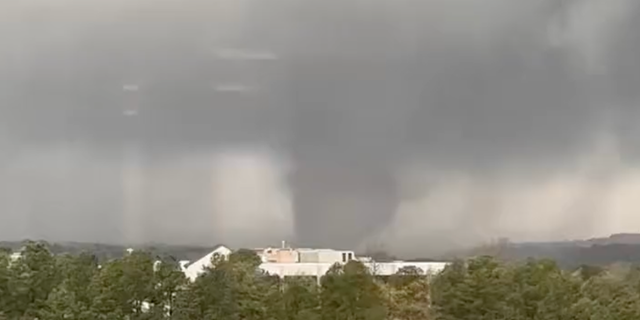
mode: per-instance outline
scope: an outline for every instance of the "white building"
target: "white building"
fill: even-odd
[[[184,270],[186,276],[193,281],[197,278],[197,276],[203,272],[206,267],[211,267],[213,258],[227,258],[232,251],[225,246],[219,244],[213,251],[196,261],[186,266]]]
[[[262,263],[260,268],[272,275],[277,275],[281,277],[298,276],[312,276],[320,279],[335,263]],[[447,263],[443,262],[404,262],[400,261],[399,262],[373,263],[363,263],[370,271],[373,275],[387,276],[395,274],[399,270],[404,267],[415,267],[421,270],[425,274],[435,274],[443,270]]]
[[[280,277],[301,276],[310,276],[315,277],[319,280],[336,263],[346,263],[352,260],[356,260],[360,261],[370,270],[372,274],[385,276],[394,274],[403,267],[414,267],[419,269],[425,274],[435,274],[443,270],[448,263],[444,262],[408,262],[400,261],[381,263],[377,263],[366,258],[362,259],[356,257],[354,251],[343,250],[321,249],[296,249],[286,248],[278,249],[271,248],[256,250],[256,253],[261,256],[263,263],[258,267],[272,275],[276,275]],[[213,251],[185,268],[185,273],[188,278],[193,281],[204,271],[205,267],[211,266],[212,257],[226,257],[232,252],[228,247],[220,246]],[[279,257],[275,250],[282,250],[287,253],[282,262],[266,262],[273,261],[273,257]],[[297,259],[291,257],[289,253],[293,251],[297,253],[298,257]]]

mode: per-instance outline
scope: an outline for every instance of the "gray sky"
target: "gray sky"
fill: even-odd
[[[637,142],[639,113],[640,56],[640,5],[635,0],[322,0],[225,0],[207,1],[34,0],[0,3],[0,230],[3,239],[31,237],[75,241],[200,243],[226,242],[235,245],[277,244],[283,237],[305,245],[348,246],[379,244],[398,253],[419,254],[504,236],[517,240],[563,239],[639,230],[640,184]]]

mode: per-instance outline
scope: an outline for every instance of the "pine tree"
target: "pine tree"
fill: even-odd
[[[186,288],[187,284],[187,279],[181,270],[177,262],[172,259],[160,259],[153,274],[153,284],[154,282],[153,295],[149,301],[150,305],[149,313],[151,318],[156,319],[160,319],[164,318],[173,319],[176,307],[176,301],[180,292]]]
[[[148,253],[135,251],[121,259],[110,261],[104,265],[94,279],[92,284],[96,290],[96,294],[92,305],[94,312],[104,319],[126,319],[133,320],[150,318],[146,310],[149,302],[154,296],[154,289],[155,285],[154,281],[153,261]]]
[[[428,275],[423,274],[422,270],[412,267],[403,267],[395,275],[391,276],[389,283],[385,286],[387,299],[387,304],[389,311],[389,318],[395,320],[424,320],[429,319],[430,310],[429,301],[429,280]]]
[[[317,285],[315,278],[297,277],[291,277],[284,280],[284,291],[282,297],[284,313],[283,319],[288,320],[314,320],[319,319],[319,307],[319,288]]]
[[[351,261],[344,266],[339,264],[334,265],[321,280],[321,292],[320,296],[321,304],[321,319],[350,320],[358,320],[385,319],[387,312],[384,302],[382,289],[375,282],[373,277],[362,263],[355,261]]]
[[[77,256],[64,255],[58,257],[57,262],[59,271],[63,279],[59,285],[55,288],[49,296],[46,303],[46,307],[41,310],[40,314],[40,318],[44,320],[49,319],[71,319],[86,320],[95,319],[95,314],[91,311],[92,304],[96,294],[94,287],[89,285],[99,270],[96,258],[92,255],[83,253]]]

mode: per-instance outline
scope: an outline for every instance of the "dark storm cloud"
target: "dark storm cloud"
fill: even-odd
[[[467,243],[505,234],[515,238],[583,236],[635,223],[625,215],[637,205],[628,198],[610,198],[611,190],[631,190],[635,184],[621,178],[620,171],[635,168],[635,143],[640,66],[636,58],[640,50],[638,5],[632,0],[536,1],[488,0],[368,1],[90,1],[30,1],[0,5],[2,43],[0,47],[0,121],[3,135],[2,162],[4,212],[9,237],[40,236],[59,239],[191,242],[232,241],[253,243],[291,237],[291,222],[298,242],[313,245],[352,245],[377,234],[399,251],[409,242],[454,244]],[[539,209],[547,220],[530,222],[528,231],[517,224],[536,215],[531,203],[546,203]],[[612,227],[592,224],[613,212],[618,215]],[[253,60],[242,60],[229,47],[254,53]],[[138,146],[126,152],[125,142]],[[259,222],[264,228],[249,228]]]

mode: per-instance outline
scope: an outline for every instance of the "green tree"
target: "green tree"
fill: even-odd
[[[27,242],[19,259],[13,260],[8,250],[0,250],[0,319],[23,320],[103,319],[108,320],[321,320],[367,320],[371,319],[408,320],[633,320],[640,319],[640,267],[593,268],[585,267],[573,271],[564,270],[551,260],[529,260],[522,262],[506,262],[485,256],[450,264],[440,273],[432,277],[413,267],[403,268],[387,279],[374,277],[366,266],[356,261],[334,265],[321,280],[320,286],[314,279],[301,277],[283,279],[264,273],[260,267],[260,260],[252,250],[239,250],[226,258],[218,257],[194,283],[187,280],[175,260],[167,259],[155,261],[148,252],[135,252],[99,265],[97,260],[92,254],[51,254],[46,243]]]
[[[290,320],[314,320],[319,319],[320,315],[319,293],[319,289],[315,278],[301,277],[291,277],[284,280],[284,291],[282,297],[284,311],[284,315],[283,319]]]
[[[49,295],[58,285],[62,279],[57,269],[57,265],[54,257],[48,249],[48,244],[43,242],[27,242],[21,252],[21,256],[17,260],[10,263],[9,270],[10,275],[9,284],[10,296],[6,313],[9,318],[37,318],[40,312],[46,305]]]
[[[437,319],[450,320],[467,319],[472,320],[519,319],[517,313],[510,309],[506,302],[511,290],[508,278],[509,268],[490,257],[485,256],[466,261],[457,261],[446,267],[440,275],[435,278],[432,284],[432,306]]]
[[[96,296],[93,301],[93,311],[103,319],[128,319],[132,320],[149,318],[146,307],[150,300],[154,298],[155,289],[153,265],[153,261],[148,253],[135,251],[123,258],[111,261],[102,266],[101,270],[96,276],[92,284],[96,292]]]
[[[205,270],[178,300],[179,310],[176,318],[183,319],[214,320],[223,319],[228,320],[245,319],[250,320],[277,319],[281,313],[278,308],[281,304],[279,282],[259,270],[260,260],[255,253],[249,250],[240,250],[231,254],[227,260],[221,259],[214,260],[211,267]]]
[[[507,299],[509,310],[519,318],[526,319],[567,319],[568,315],[567,310],[579,300],[579,288],[581,280],[560,269],[554,261],[548,260],[529,260],[525,263],[512,266],[509,280],[511,292]]]
[[[188,281],[177,262],[171,259],[161,259],[157,265],[153,274],[154,290],[153,294],[149,301],[150,305],[149,314],[151,318],[156,319],[166,318],[173,319],[176,307],[176,301],[180,292],[186,288]]]
[[[572,319],[581,320],[603,320],[610,319],[623,320],[640,319],[640,297],[632,284],[620,279],[604,275],[602,276],[592,277],[581,286],[581,298],[570,309]]]
[[[420,269],[413,267],[403,267],[395,274],[390,279],[386,288],[387,304],[389,311],[389,318],[396,320],[422,320],[429,319],[429,278]]]
[[[77,256],[65,255],[58,257],[57,262],[62,281],[52,292],[47,299],[46,306],[40,311],[40,319],[67,319],[90,320],[95,318],[95,314],[91,311],[92,303],[96,296],[95,287],[89,285],[98,272],[98,268],[97,259],[92,255],[84,253]]]
[[[0,249],[0,320],[9,310],[12,293],[10,287],[10,283],[11,275],[9,270],[10,262],[10,255],[11,251],[7,249]]]
[[[333,266],[321,280],[321,293],[320,295],[322,319],[343,320],[356,320],[385,319],[387,311],[384,303],[383,292],[380,287],[375,283],[374,278],[363,264],[357,261],[351,261],[344,265],[337,264]]]

